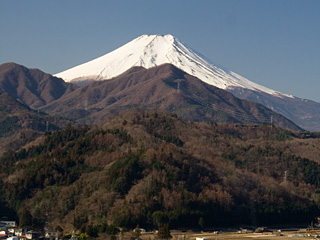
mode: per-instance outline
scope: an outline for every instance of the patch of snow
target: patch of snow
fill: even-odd
[[[119,75],[131,68],[135,66],[141,66],[147,69],[167,63],[173,64],[173,65],[189,74],[194,76],[207,83],[222,89],[229,89],[235,87],[239,87],[256,91],[261,91],[279,97],[292,97],[294,96],[281,93],[255,83],[223,67],[220,67],[185,45],[171,35],[143,35],[133,40],[119,48],[107,54],[93,60],[57,74],[55,76],[63,79],[68,82],[88,78],[96,80],[105,80],[110,79]]]

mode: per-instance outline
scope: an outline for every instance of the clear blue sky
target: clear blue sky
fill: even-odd
[[[159,0],[51,0],[0,0],[0,64],[7,62],[16,62],[30,68],[38,68],[46,72],[53,74],[57,73],[105,54],[143,34],[172,34],[181,41],[213,61],[255,82],[273,89],[300,97],[320,101],[320,0]]]

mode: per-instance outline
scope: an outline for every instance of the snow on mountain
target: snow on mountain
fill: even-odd
[[[281,93],[252,82],[245,78],[225,68],[219,67],[211,62],[206,60],[193,50],[182,43],[176,38],[169,34],[167,35],[143,35],[137,38],[117,49],[107,54],[93,60],[57,74],[55,76],[63,79],[68,82],[72,81],[74,82],[88,80],[104,80],[112,78],[121,74],[134,66],[141,66],[148,69],[162,64],[169,63],[211,85],[227,90],[239,87],[260,92],[264,92],[279,97],[293,97],[293,96]]]

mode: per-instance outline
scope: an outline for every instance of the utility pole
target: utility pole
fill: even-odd
[[[177,82],[177,93],[180,93],[180,83],[185,80],[182,79],[178,79],[174,81]]]
[[[284,182],[287,182],[287,170],[285,170],[284,177]]]
[[[85,126],[88,116],[88,100],[85,100],[85,113],[84,124]]]
[[[89,110],[88,109],[88,100],[86,100],[85,103],[85,111]]]

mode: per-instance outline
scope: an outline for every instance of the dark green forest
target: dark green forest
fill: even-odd
[[[320,147],[318,134],[293,132],[269,124],[257,125],[203,123],[197,123],[181,120],[174,114],[159,112],[130,112],[108,119],[103,125],[85,126],[76,126],[68,125],[64,130],[48,132],[36,143],[17,151],[6,151],[0,159],[0,188],[1,214],[18,220],[20,226],[43,227],[47,221],[50,228],[68,232],[74,228],[92,236],[98,232],[112,231],[118,227],[132,229],[139,225],[152,230],[166,224],[171,228],[181,229],[190,228],[199,229],[248,225],[252,226],[267,225],[309,224],[312,219],[319,214],[320,172],[319,159]]]

